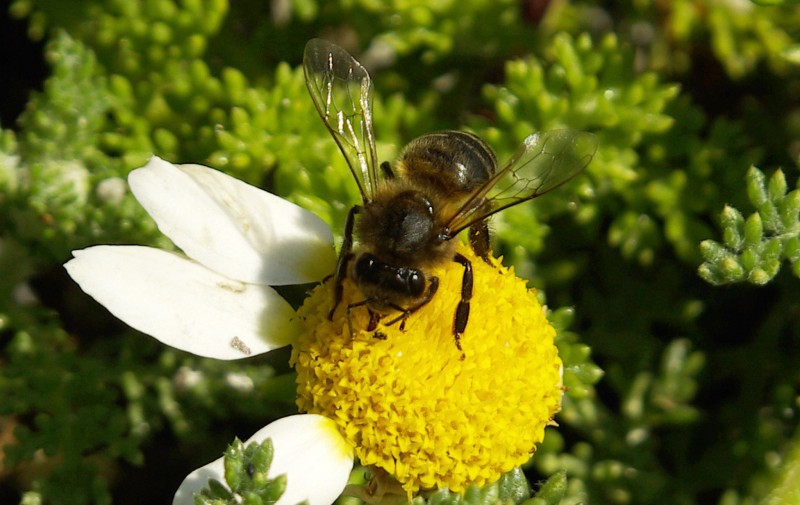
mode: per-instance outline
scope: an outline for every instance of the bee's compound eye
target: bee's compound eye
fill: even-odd
[[[375,277],[376,259],[371,254],[364,254],[356,261],[354,269],[354,275],[357,280],[366,280]]]

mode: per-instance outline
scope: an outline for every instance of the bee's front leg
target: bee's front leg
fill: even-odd
[[[390,326],[400,321],[399,329],[404,332],[406,320],[415,312],[430,302],[430,301],[438,290],[439,280],[437,276],[432,276],[429,281],[428,289],[423,298],[410,307],[392,306],[392,308],[402,313],[385,325]]]
[[[357,205],[351,208],[347,217],[343,241],[335,272],[334,285],[334,303],[329,315],[329,320],[333,320],[334,313],[341,301],[343,296],[343,282],[347,274],[348,267],[350,262],[353,258],[352,248],[353,244],[353,232],[355,215],[360,212],[362,208]]]

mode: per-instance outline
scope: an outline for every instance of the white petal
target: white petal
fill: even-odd
[[[334,271],[335,259],[331,230],[321,219],[300,207],[213,169],[199,165],[174,165],[153,156],[147,165],[130,173],[129,182],[134,195],[156,222],[160,230],[189,256],[211,269],[230,278],[252,283],[276,285],[305,283],[318,280]]]
[[[353,466],[353,449],[340,434],[334,422],[322,416],[310,414],[301,414],[280,419],[261,429],[244,444],[254,441],[260,443],[268,437],[273,441],[274,457],[268,475],[269,479],[284,474],[287,478],[287,489],[275,505],[293,505],[305,500],[311,505],[330,505],[339,496],[346,485]],[[206,486],[210,477],[224,483],[224,460],[221,458],[196,470],[187,476],[176,493],[172,505],[193,505],[192,495]]]
[[[74,257],[64,267],[83,290],[102,304],[114,315],[136,329],[152,336],[166,344],[197,355],[225,360],[246,358],[290,343],[300,330],[292,307],[269,286],[249,284],[228,279],[183,256],[152,248],[137,246],[98,246],[72,252]]]

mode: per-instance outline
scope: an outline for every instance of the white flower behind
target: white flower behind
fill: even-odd
[[[168,237],[189,257],[213,271],[232,279],[255,284],[272,285],[298,284],[317,281],[332,272],[335,262],[331,231],[327,224],[312,213],[296,205],[220,172],[201,165],[174,165],[153,157],[147,166],[130,172],[129,183],[133,194],[156,222],[160,230]]]
[[[155,157],[145,166],[130,173],[129,183],[134,194],[162,230],[187,256],[142,246],[98,246],[74,252],[75,258],[64,266],[84,290],[124,322],[170,346],[201,356],[226,360],[244,358],[290,344],[299,330],[292,308],[270,285],[297,284],[318,280],[334,270],[335,256],[330,228],[315,215],[291,203],[210,168],[198,165],[173,165]]]
[[[146,166],[132,171],[128,179],[132,192],[162,230],[185,254],[140,246],[97,246],[73,252],[74,258],[64,266],[81,288],[129,326],[157,338],[161,343],[201,356],[225,360],[245,358],[290,344],[301,328],[293,309],[270,285],[296,284],[316,281],[333,272],[336,260],[330,228],[318,217],[291,203],[207,167],[196,165],[173,165],[154,156]],[[278,503],[285,504],[307,501],[312,505],[330,505],[344,488],[353,465],[353,449],[338,432],[334,422],[322,416],[305,414],[279,419],[256,433],[249,441],[273,440],[274,456],[269,477],[287,474],[287,488]],[[192,494],[206,487],[209,477],[224,482],[222,458],[190,473],[178,489],[173,504],[193,504]]]
[[[346,483],[353,466],[353,449],[339,434],[335,422],[323,416],[312,414],[304,414],[282,418],[261,429],[243,444],[247,446],[252,442],[260,443],[268,438],[272,439],[274,454],[267,478],[272,479],[280,475],[287,475],[287,487],[275,505],[294,505],[307,500],[310,505],[329,505],[339,496]],[[193,495],[206,487],[209,478],[224,482],[224,459],[220,458],[190,473],[179,487],[172,505],[193,505]]]

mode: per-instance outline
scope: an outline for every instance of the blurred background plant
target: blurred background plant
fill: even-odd
[[[284,351],[240,362],[219,363],[170,350],[118,322],[70,282],[61,266],[72,250],[100,243],[136,243],[171,247],[127,190],[125,175],[155,154],[171,161],[207,164],[286,197],[319,214],[340,233],[348,207],[358,200],[355,185],[307,96],[299,63],[306,40],[320,36],[337,41],[367,65],[375,80],[377,140],[382,159],[391,159],[409,139],[434,129],[465,128],[482,135],[505,160],[529,132],[564,127],[596,132],[601,147],[585,174],[545,198],[512,209],[494,218],[495,250],[546,295],[566,367],[564,409],[524,473],[503,477],[513,491],[467,491],[467,502],[522,501],[530,495],[525,478],[541,493],[530,503],[693,504],[799,503],[797,423],[800,398],[800,196],[797,161],[800,149],[800,13],[795,1],[703,0],[604,2],[545,0],[394,1],[114,0],[13,0],[2,21],[0,91],[0,503],[165,503],[187,472],[219,456],[236,435],[245,438],[268,421],[294,411],[294,379]],[[431,503],[460,500],[442,491],[430,497]],[[299,304],[304,289],[286,292]]]

